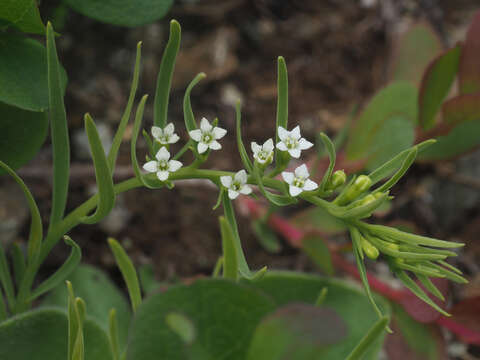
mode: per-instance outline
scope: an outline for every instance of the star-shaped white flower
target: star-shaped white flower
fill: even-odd
[[[249,195],[253,190],[246,184],[247,180],[247,174],[245,170],[240,170],[233,176],[221,176],[220,179],[222,185],[228,189],[228,194],[229,198],[233,200],[237,198],[239,194]]]
[[[311,191],[317,189],[318,185],[313,181],[308,179],[309,173],[306,165],[304,164],[295,169],[295,173],[289,172],[282,172],[282,176],[285,182],[289,183],[289,192],[291,196],[295,196],[299,195],[302,191]]]
[[[200,129],[196,129],[189,132],[190,137],[195,141],[198,142],[197,149],[200,154],[206,152],[209,148],[213,150],[217,150],[221,149],[221,144],[215,140],[221,139],[228,132],[224,129],[219,127],[213,127],[206,118],[201,118]]]
[[[143,167],[146,171],[151,172],[156,172],[158,179],[162,181],[166,181],[169,177],[169,173],[176,171],[182,167],[182,162],[175,160],[170,160],[170,154],[166,147],[162,147],[155,156],[157,161],[153,160],[145,163]]]
[[[273,141],[272,139],[268,139],[262,146],[258,145],[255,141],[251,143],[251,148],[253,153],[254,159],[259,162],[257,163],[263,164],[267,163],[268,164],[272,162],[273,158],[273,154],[274,146]]]
[[[151,132],[154,139],[160,143],[160,144],[165,145],[176,143],[179,139],[179,136],[175,133],[174,132],[174,123],[170,123],[166,125],[164,129],[160,129],[162,128],[156,126],[152,126]]]
[[[291,156],[295,158],[299,158],[302,150],[306,150],[313,146],[314,144],[301,137],[300,131],[300,127],[296,126],[293,130],[289,131],[279,125],[278,130],[278,135],[281,141],[275,145],[280,151],[288,151]]]

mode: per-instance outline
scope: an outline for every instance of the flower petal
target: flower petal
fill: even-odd
[[[301,138],[299,141],[299,147],[301,150],[305,150],[311,148],[314,144],[310,142],[304,138]]]
[[[290,185],[289,187],[289,191],[290,195],[295,197],[296,196],[300,194],[303,190],[300,188],[296,186]]]
[[[247,174],[245,170],[243,169],[242,169],[235,174],[234,179],[240,183],[241,184],[246,184],[247,180]]]
[[[279,126],[277,130],[279,138],[283,141],[284,140],[290,135],[290,132],[289,132],[284,128],[281,126]],[[277,145],[278,147],[278,144]]]
[[[300,127],[297,125],[290,133],[292,137],[296,140],[299,140],[301,137],[300,131]]]
[[[222,176],[221,175],[220,180],[223,186],[226,186],[224,187],[229,188],[231,185],[233,180],[231,176]]]
[[[153,161],[153,160],[148,162],[143,165],[143,169],[144,169],[149,172],[156,172],[158,170],[158,166],[157,161]]]
[[[274,147],[273,141],[271,138],[267,140],[263,145],[263,150],[267,151],[268,152],[273,151]]]
[[[301,178],[305,179],[309,177],[309,174],[307,166],[304,164],[301,165],[295,169],[295,176]]]
[[[244,187],[243,185],[239,191],[242,194],[247,195],[251,193],[252,192],[252,188],[250,186],[246,185],[244,185]]]
[[[170,124],[167,124],[163,130],[164,134],[167,135],[172,135],[174,132],[174,124],[172,123],[168,123]]]
[[[166,147],[162,147],[157,153],[155,156],[159,161],[164,160],[168,160],[170,158],[170,154]]]
[[[227,132],[228,131],[224,129],[219,127],[214,127],[212,131],[213,137],[218,140],[225,136]]]
[[[182,162],[175,160],[170,160],[168,163],[169,166],[168,171],[173,172],[174,172],[181,168],[183,164],[182,163]]]
[[[189,132],[189,136],[195,141],[199,142],[201,140],[202,134],[201,130],[200,129],[196,129]]]
[[[314,181],[307,179],[304,185],[303,190],[307,191],[311,191],[317,189],[318,187],[317,183],[314,182]]]
[[[289,184],[291,184],[293,181],[295,176],[294,175],[292,172],[282,172],[282,176],[285,182]]]
[[[177,134],[173,134],[169,137],[168,142],[168,143],[172,144],[177,142],[179,140],[179,136]]]
[[[288,149],[285,144],[284,142],[280,142],[276,144],[277,149],[278,149],[282,151],[287,151]]]
[[[259,153],[257,152],[261,151],[262,147],[255,142],[251,142],[251,149],[254,154]]]
[[[202,142],[199,142],[197,148],[197,149],[199,153],[200,154],[201,154],[207,151],[207,150],[209,146],[206,144]]]
[[[229,198],[233,200],[237,198],[239,194],[239,192],[229,189],[228,192],[228,194]]]
[[[201,131],[204,132],[210,132],[212,130],[212,126],[209,122],[204,116],[201,120],[200,127]]]
[[[215,150],[220,150],[222,147],[220,143],[216,141],[212,141],[209,145],[210,149]]]
[[[299,158],[301,154],[301,150],[297,148],[293,148],[295,149],[289,149],[288,151],[290,155],[294,158]]]
[[[169,172],[167,171],[158,171],[156,174],[159,180],[163,181],[167,180],[169,176]]]
[[[163,132],[161,128],[156,126],[152,126],[151,131],[153,137],[158,140],[159,138],[163,136]]]

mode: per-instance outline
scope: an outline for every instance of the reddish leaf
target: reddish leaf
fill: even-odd
[[[458,69],[461,46],[457,46],[446,51],[432,61],[428,66],[422,78],[419,96],[419,122],[425,129],[429,129],[435,125],[435,117],[452,84]]]
[[[457,336],[467,343],[471,343],[480,344],[480,296],[468,298],[456,304],[451,310],[453,317],[446,320],[453,320],[451,321],[447,321],[450,329],[455,332]]]
[[[465,122],[480,119],[480,92],[472,94],[460,95],[449,100],[444,103],[442,107],[443,119],[446,124],[451,125],[456,125]]]
[[[465,44],[460,57],[459,72],[459,89],[461,94],[468,94],[480,91],[480,63],[478,60],[480,57],[480,11],[475,14],[475,15],[468,31]]]

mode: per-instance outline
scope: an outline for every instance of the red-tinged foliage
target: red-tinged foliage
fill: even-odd
[[[468,94],[478,92],[480,91],[480,64],[478,60],[480,57],[480,12],[477,12],[473,19],[467,34],[465,45],[460,56],[459,71],[459,89],[461,94]]]
[[[448,328],[452,331],[461,339],[465,342],[480,345],[480,296],[468,298],[456,304],[451,310],[452,318],[443,318],[438,322],[440,323]]]

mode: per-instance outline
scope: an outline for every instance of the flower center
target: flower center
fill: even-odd
[[[265,161],[267,160],[270,154],[271,153],[264,150],[261,150],[258,154],[258,158]]]
[[[290,149],[294,149],[298,147],[298,141],[295,139],[291,137],[288,137],[284,142],[287,148]]]
[[[236,191],[240,190],[241,186],[242,185],[238,182],[233,182],[231,186],[231,189],[235,191]]]
[[[166,160],[161,160],[158,162],[158,166],[159,170],[164,170],[162,171],[168,170],[168,161]]]
[[[212,134],[210,133],[203,133],[202,135],[201,142],[202,142],[206,144],[210,143],[213,139]]]
[[[301,177],[295,177],[292,184],[297,187],[302,188],[303,188],[303,187],[305,183],[305,179]]]
[[[162,144],[168,144],[169,139],[169,135],[165,135],[167,134],[160,136],[159,139]]]

